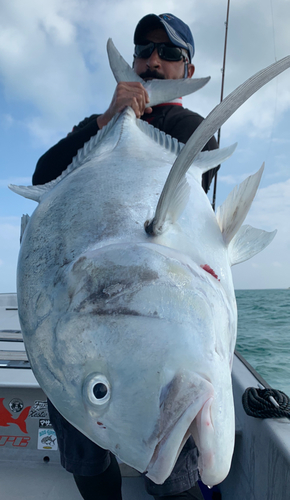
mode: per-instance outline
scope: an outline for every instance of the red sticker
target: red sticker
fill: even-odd
[[[0,398],[0,426],[4,427],[8,427],[11,424],[16,424],[23,433],[27,434],[26,424],[26,420],[28,416],[31,406],[24,408],[21,412],[18,418],[13,418],[12,414],[4,407],[4,398]]]

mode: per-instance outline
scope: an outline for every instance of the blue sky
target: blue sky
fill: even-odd
[[[158,2],[158,12],[154,1],[136,2],[125,0],[50,0],[25,0],[0,0],[0,126],[1,147],[0,178],[0,293],[16,291],[15,277],[19,244],[19,229],[21,214],[31,213],[37,205],[8,191],[8,183],[29,184],[38,158],[86,116],[104,111],[110,103],[115,86],[106,57],[106,41],[110,36],[126,60],[131,64],[133,47],[133,31],[139,19],[149,13],[171,12],[186,21],[192,29],[196,45],[195,66],[195,77],[211,76],[211,80],[205,88],[184,100],[185,106],[206,116],[219,101],[227,2],[214,0],[184,0],[181,4],[175,0]],[[232,158],[223,164],[219,175],[217,205],[221,204],[234,186],[259,169],[264,160],[266,165],[260,188],[246,222],[266,230],[278,229],[278,233],[271,245],[256,257],[233,268],[235,288],[284,288],[290,286],[290,267],[289,260],[290,238],[289,226],[290,212],[290,137],[290,69],[250,99],[222,128],[222,147],[238,141],[238,147]],[[254,73],[290,53],[290,2],[286,0],[236,0],[231,2],[225,87],[225,96]]]

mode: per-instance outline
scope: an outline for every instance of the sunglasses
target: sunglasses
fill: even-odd
[[[164,60],[169,61],[179,61],[183,59],[188,60],[187,54],[185,50],[166,43],[161,43],[149,42],[145,45],[135,45],[135,50],[134,57],[145,59],[148,59],[156,48],[159,57]]]

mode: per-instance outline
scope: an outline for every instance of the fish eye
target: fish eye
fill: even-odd
[[[103,405],[109,401],[111,393],[111,390],[109,382],[105,376],[101,374],[96,373],[94,374],[90,374],[86,379],[84,383],[83,388],[84,394],[91,404],[95,405]]]
[[[98,383],[94,385],[93,389],[93,393],[96,398],[96,399],[100,400],[104,398],[106,395],[108,391],[107,387],[105,384],[101,383]]]

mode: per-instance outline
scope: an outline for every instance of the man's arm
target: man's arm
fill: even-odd
[[[74,127],[73,132],[63,139],[50,149],[38,160],[32,180],[34,185],[44,184],[58,177],[70,164],[80,148],[105,125],[118,113],[122,111],[127,106],[131,106],[138,118],[144,114],[146,105],[149,101],[148,94],[142,85],[138,82],[120,82],[117,86],[109,107],[105,113],[101,115],[94,115],[82,121],[79,125]],[[150,113],[152,109],[146,107],[146,113]]]
[[[97,122],[98,115],[92,115],[92,116],[82,121],[79,125],[74,127],[72,132],[68,134],[68,136],[60,141],[46,152],[38,161],[32,179],[33,185],[37,185],[44,184],[58,177],[71,163],[78,150],[98,132],[99,128]]]

